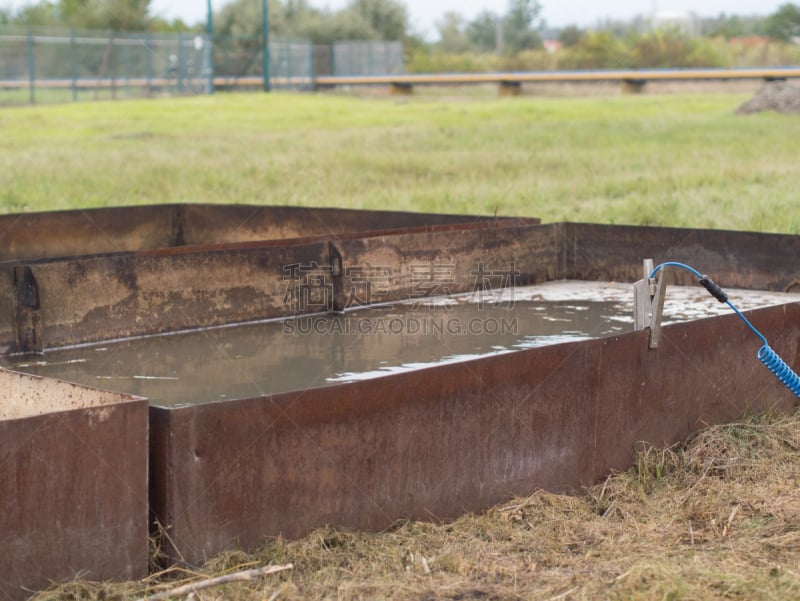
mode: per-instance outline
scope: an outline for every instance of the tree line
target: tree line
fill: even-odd
[[[277,36],[299,38],[318,43],[328,43],[341,40],[401,40],[405,47],[410,70],[481,70],[485,68],[588,68],[722,66],[733,61],[721,40],[751,36],[766,36],[785,45],[800,40],[800,6],[787,2],[771,15],[764,17],[725,14],[699,19],[697,36],[676,29],[654,31],[648,18],[641,16],[625,21],[605,21],[591,28],[568,26],[557,29],[549,28],[541,16],[541,3],[537,0],[509,0],[503,12],[483,11],[470,20],[454,10],[446,13],[435,23],[437,38],[431,42],[413,28],[407,7],[402,0],[350,0],[343,8],[336,10],[315,8],[306,0],[268,0],[270,33]],[[0,9],[0,23],[42,27],[62,26],[77,29],[97,29],[123,31],[184,32],[205,30],[205,22],[188,24],[179,19],[167,20],[151,13],[151,0],[40,0],[14,11]],[[261,35],[261,0],[233,0],[216,11],[213,18],[215,36],[255,39]],[[564,49],[558,58],[548,57],[542,49],[544,39],[558,40]]]
[[[301,38],[320,43],[342,40],[400,40],[415,47],[429,44],[419,32],[414,31],[407,7],[401,0],[351,0],[340,10],[320,9],[309,4],[308,0],[268,0],[270,34]],[[151,14],[151,0],[40,0],[14,11],[0,9],[0,23],[39,27],[61,26],[78,29],[97,29],[121,31],[202,31],[206,23],[187,24],[180,19],[168,20]],[[500,15],[485,11],[468,23],[455,13],[446,14],[439,29],[443,38],[455,36],[463,23],[467,26],[468,46],[484,50],[495,50],[498,45],[497,34],[500,30],[504,39],[503,48],[513,52],[541,46],[541,5],[535,0],[509,0],[507,11]],[[226,36],[257,36],[261,34],[261,0],[233,0],[214,13],[213,18],[215,34]],[[436,42],[431,45],[448,46],[447,42]]]

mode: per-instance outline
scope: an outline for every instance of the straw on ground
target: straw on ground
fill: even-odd
[[[38,601],[67,598],[96,599],[134,599],[155,589],[183,585],[247,568],[292,563],[294,570],[262,576],[256,581],[225,584],[198,599],[265,600],[370,600],[437,601],[509,599],[552,600],[624,599],[633,601],[675,599],[800,599],[800,411],[789,416],[761,415],[733,424],[705,428],[684,443],[665,449],[646,447],[638,453],[636,465],[578,494],[558,495],[541,491],[450,522],[400,522],[382,533],[349,532],[325,527],[298,541],[271,540],[253,554],[232,551],[212,560],[196,572],[175,569],[143,581],[118,584],[71,583],[38,596]]]

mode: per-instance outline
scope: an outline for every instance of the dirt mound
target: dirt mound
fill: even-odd
[[[765,84],[756,94],[753,98],[741,105],[737,110],[737,114],[745,114],[770,110],[782,113],[800,113],[800,85],[796,84],[791,84],[785,81],[778,81]]]

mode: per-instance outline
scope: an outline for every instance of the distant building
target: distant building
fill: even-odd
[[[689,11],[659,11],[654,13],[652,20],[652,29],[656,30],[675,29],[688,36],[694,36],[699,34],[699,20],[695,14]]]
[[[558,40],[544,40],[543,43],[544,48],[547,52],[552,54],[557,52],[561,50],[563,46],[562,42]]]
[[[769,44],[770,40],[768,36],[744,36],[740,37],[733,37],[728,40],[728,44],[731,45],[754,48],[762,47]]]

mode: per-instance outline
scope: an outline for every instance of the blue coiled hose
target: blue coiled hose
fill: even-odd
[[[800,398],[800,378],[770,346],[764,335],[756,329],[734,304],[728,299],[727,295],[715,282],[692,267],[681,262],[666,262],[657,266],[648,277],[653,278],[659,270],[667,266],[677,267],[688,271],[698,277],[699,283],[703,286],[719,301],[727,304],[761,340],[763,344],[757,354],[757,358],[790,390]]]

